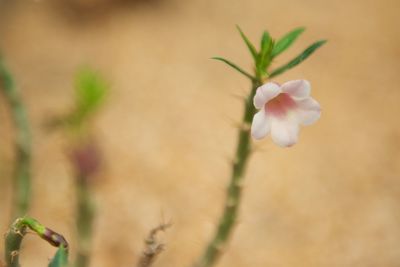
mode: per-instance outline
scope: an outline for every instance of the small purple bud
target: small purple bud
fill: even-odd
[[[66,249],[68,250],[68,243],[65,238],[61,235],[46,227],[44,232],[42,236],[41,237],[52,245],[56,247],[60,247],[61,245]]]
[[[94,142],[88,142],[84,143],[81,143],[73,149],[70,154],[70,158],[77,175],[83,179],[87,179],[98,173],[102,162],[101,158],[101,154],[98,148]]]

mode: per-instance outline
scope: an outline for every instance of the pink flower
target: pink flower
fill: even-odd
[[[310,83],[305,80],[292,80],[281,85],[271,82],[267,83],[259,87],[256,92],[253,102],[255,107],[260,110],[254,116],[251,128],[251,133],[254,139],[261,139],[265,137],[270,133],[273,141],[280,146],[287,147],[294,145],[298,141],[299,125],[311,125],[319,119],[321,112],[319,103],[310,97]]]

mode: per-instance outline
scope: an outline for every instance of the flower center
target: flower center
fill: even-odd
[[[296,102],[286,93],[280,93],[280,94],[265,104],[265,108],[266,112],[271,114],[272,115],[282,117],[286,115],[288,111],[293,110],[296,106]]]

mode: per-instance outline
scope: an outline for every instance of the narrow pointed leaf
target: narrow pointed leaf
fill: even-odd
[[[326,40],[321,40],[316,42],[311,45],[306,49],[298,56],[286,64],[272,71],[269,77],[271,78],[281,74],[290,69],[296,66],[306,59],[307,58],[315,51],[324,44],[326,43]]]
[[[219,57],[213,57],[212,59],[221,61],[227,64],[231,67],[233,68],[250,79],[253,80],[255,80],[255,78],[251,75],[250,74],[243,70],[235,64],[223,58]]]
[[[280,39],[276,43],[272,52],[272,57],[275,57],[286,50],[286,49],[290,47],[299,36],[303,31],[304,33],[305,28],[301,27],[303,28],[297,28],[292,31],[288,33]]]
[[[262,60],[265,56],[267,52],[268,48],[270,44],[271,38],[268,32],[266,31],[264,31],[262,37],[260,47],[260,57]]]
[[[271,37],[267,31],[264,31],[261,41],[261,45],[258,62],[257,63],[257,72],[265,74],[266,70],[271,61],[271,53],[274,45],[273,41]]]
[[[265,48],[265,51],[263,56],[263,60],[261,66],[261,68],[264,70],[262,71],[266,71],[267,68],[271,62],[272,57],[271,55],[274,45],[274,41],[270,38]]]
[[[236,25],[237,28],[242,38],[246,44],[249,50],[252,55],[253,58],[256,62],[258,54],[256,49],[252,43],[249,40],[238,25]]]
[[[68,265],[68,255],[66,250],[62,245],[57,251],[54,257],[49,264],[48,267],[64,267]]]

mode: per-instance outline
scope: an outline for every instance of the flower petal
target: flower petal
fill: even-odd
[[[251,135],[252,133],[253,138],[258,140],[263,138],[269,134],[270,130],[270,121],[264,109],[262,109],[254,115],[253,120],[251,127]]]
[[[311,88],[310,83],[306,80],[292,80],[294,81],[289,81],[285,83],[281,86],[283,92],[287,93],[292,96],[298,98],[304,98],[309,96],[310,94]]]
[[[303,125],[309,125],[315,123],[320,117],[321,113],[321,109],[319,104],[317,101],[310,97],[304,99],[296,101],[297,106],[297,110],[296,112],[298,116],[299,123]]]
[[[269,82],[259,87],[257,90],[253,101],[254,105],[257,109],[261,109],[265,104],[267,102],[275,97],[281,93],[282,91],[279,85],[275,83],[271,82]]]
[[[299,126],[297,120],[292,116],[287,116],[284,118],[275,118],[271,119],[271,136],[274,142],[280,146],[283,147],[288,147],[293,145],[297,143],[299,130]]]

